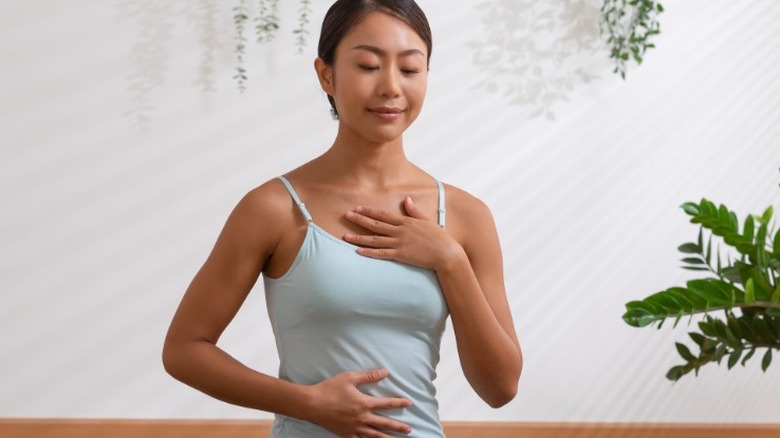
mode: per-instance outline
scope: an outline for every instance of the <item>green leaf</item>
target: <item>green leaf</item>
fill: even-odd
[[[717,214],[718,218],[722,220],[729,220],[730,218],[730,212],[727,207],[723,204],[722,204],[718,207]]]
[[[729,359],[727,364],[729,369],[733,368],[739,361],[740,358],[743,352],[743,348],[737,348],[730,354]]]
[[[708,317],[708,321],[703,321],[699,322],[699,327],[702,332],[706,335],[711,337],[715,337],[719,336],[717,331],[715,330],[714,326],[710,320],[712,319]]]
[[[770,221],[773,214],[773,207],[769,206],[764,212],[761,217],[761,221],[764,223],[768,223]]]
[[[772,348],[768,348],[762,360],[762,371],[766,372],[766,371],[771,363],[772,359]]]
[[[742,283],[742,279],[741,272],[739,268],[734,266],[727,266],[719,270],[720,275],[721,275],[728,280],[735,283]]]
[[[763,301],[771,299],[773,292],[771,285],[767,282],[760,270],[753,267],[750,267],[745,269],[750,276],[749,280],[753,280],[755,286],[756,286],[755,295],[757,300]]]
[[[748,216],[745,221],[743,235],[746,238],[751,240],[752,242],[754,235],[754,220],[752,216]]]
[[[686,257],[681,260],[682,262],[694,265],[705,265],[706,263],[705,261],[699,258],[690,257]]]
[[[684,359],[689,362],[693,362],[697,359],[696,358],[684,344],[678,342],[676,343],[675,343],[677,351],[681,356]]]
[[[700,279],[698,280],[692,280],[687,282],[687,288],[705,300],[708,304],[707,308],[711,307],[728,306],[733,306],[735,303],[735,298],[734,287],[724,281],[716,279]]]
[[[771,300],[774,304],[780,302],[780,281],[778,281],[776,285],[776,287],[772,295]]]
[[[688,312],[699,310],[703,310],[706,305],[706,302],[702,300],[694,294],[684,288],[678,287],[672,287],[663,292],[673,297],[676,301],[680,303],[680,308]]]
[[[697,238],[697,244],[701,249],[703,246],[703,227],[699,227],[699,230]]]
[[[766,244],[766,240],[768,228],[768,222],[763,222],[760,227],[756,235],[755,243],[756,247],[763,250]]]
[[[691,216],[699,216],[700,214],[700,209],[698,204],[690,202],[687,202],[683,204],[682,203],[681,207],[685,212],[686,213]]]
[[[652,295],[644,300],[647,303],[652,305],[666,315],[670,315],[675,314],[684,308],[684,305],[674,294],[667,291],[663,291]]]
[[[646,307],[640,306],[641,301],[637,301],[626,304],[627,311],[622,318],[627,324],[636,327],[645,327],[663,318],[657,318],[655,310],[650,310]]]
[[[693,243],[686,243],[678,247],[678,251],[682,253],[689,254],[699,254],[701,251],[701,249],[697,244]]]
[[[724,344],[719,344],[716,349],[714,355],[715,361],[719,364],[726,352],[726,345]]]
[[[667,372],[666,377],[668,380],[675,381],[679,380],[685,373],[685,371],[684,366],[674,366]]]
[[[675,318],[677,322],[682,315],[703,312],[707,310],[709,306],[708,301],[688,289],[679,287],[673,287],[649,296],[640,301],[632,301],[626,304],[626,312],[623,316],[624,321],[628,324],[635,327],[643,327],[668,318]]]
[[[750,278],[745,285],[745,302],[747,303],[751,303],[755,302],[755,292],[753,280],[754,279]]]
[[[742,343],[728,326],[724,324],[725,333],[725,337],[724,339],[729,346],[735,349],[742,347]]]
[[[741,362],[741,366],[745,366],[746,362],[753,356],[756,350],[756,348],[751,348],[749,352],[744,356]]]
[[[744,339],[749,342],[755,343],[757,340],[757,334],[752,324],[752,318],[749,320],[744,316],[737,320],[739,327],[740,336]]]
[[[700,202],[700,207],[702,212],[701,215],[711,217],[717,217],[718,209],[715,204],[708,200],[704,198]]]
[[[707,338],[706,338],[702,335],[700,333],[694,332],[688,332],[690,338],[702,349]]]
[[[712,355],[719,344],[720,343],[716,340],[710,339],[711,338],[706,338],[703,346],[702,347],[701,355]]]
[[[774,342],[774,330],[766,319],[762,318],[755,318],[753,321],[753,327],[759,339],[763,343],[770,343]]]

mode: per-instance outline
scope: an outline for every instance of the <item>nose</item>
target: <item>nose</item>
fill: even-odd
[[[400,73],[397,68],[389,68],[384,70],[379,86],[379,94],[384,97],[390,98],[394,98],[399,96],[401,92],[401,82]]]

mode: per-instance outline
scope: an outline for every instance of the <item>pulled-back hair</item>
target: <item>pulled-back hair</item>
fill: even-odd
[[[336,49],[339,43],[350,30],[361,22],[370,12],[382,12],[394,16],[409,25],[425,43],[427,48],[427,61],[430,62],[432,47],[432,35],[428,21],[424,13],[414,0],[337,0],[328,10],[323,21],[318,46],[318,56],[328,65],[334,65]],[[338,116],[333,97],[328,95],[332,114],[337,120]]]

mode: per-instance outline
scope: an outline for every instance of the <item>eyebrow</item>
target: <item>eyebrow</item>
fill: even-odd
[[[365,50],[376,54],[380,56],[386,55],[387,53],[386,51],[378,47],[369,45],[359,45],[352,48],[352,50]],[[417,49],[410,49],[399,52],[399,56],[404,57],[415,55],[425,56],[421,50]]]

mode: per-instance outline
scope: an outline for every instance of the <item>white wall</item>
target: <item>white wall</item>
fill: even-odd
[[[500,410],[491,410],[472,394],[459,370],[451,333],[445,337],[438,381],[444,420],[777,422],[780,364],[763,374],[756,358],[745,368],[710,367],[673,385],[663,375],[678,362],[672,341],[685,338],[685,327],[637,330],[622,323],[623,303],[685,281],[675,248],[696,234],[678,205],[705,196],[745,214],[778,204],[780,149],[780,2],[699,0],[665,2],[661,34],[642,67],[630,71],[626,82],[611,74],[594,36],[593,11],[587,4],[571,15],[581,23],[559,17],[582,6],[581,2],[493,1],[494,25],[478,21],[490,9],[477,9],[469,2],[421,1],[433,25],[435,44],[427,107],[406,141],[409,155],[431,173],[484,199],[494,212],[504,248],[509,296],[526,357],[518,399]],[[315,156],[329,146],[335,127],[312,73],[314,35],[303,56],[297,56],[289,33],[296,4],[285,2],[283,38],[269,46],[250,45],[248,90],[240,95],[231,79],[230,1],[108,2],[14,0],[0,7],[0,417],[268,418],[262,414],[216,402],[174,381],[163,372],[159,357],[164,333],[183,290],[206,256],[230,209],[247,190]],[[223,346],[253,367],[274,374],[277,363],[261,287],[257,287],[224,337]],[[510,60],[542,69],[542,81],[519,82],[533,76],[497,75],[497,93],[476,86],[486,75],[491,53],[502,56],[493,67],[509,67]],[[526,91],[540,85],[570,99],[567,103],[532,91],[513,104],[501,94],[522,85]],[[311,33],[316,34],[327,2],[317,2]],[[555,70],[556,46],[573,50]],[[523,51],[520,43],[539,37],[535,52]],[[528,20],[510,34],[501,26]],[[589,83],[580,80],[579,71],[595,76]],[[514,43],[494,44],[512,34]],[[559,18],[542,21],[545,10]],[[542,107],[542,117],[527,118]]]

